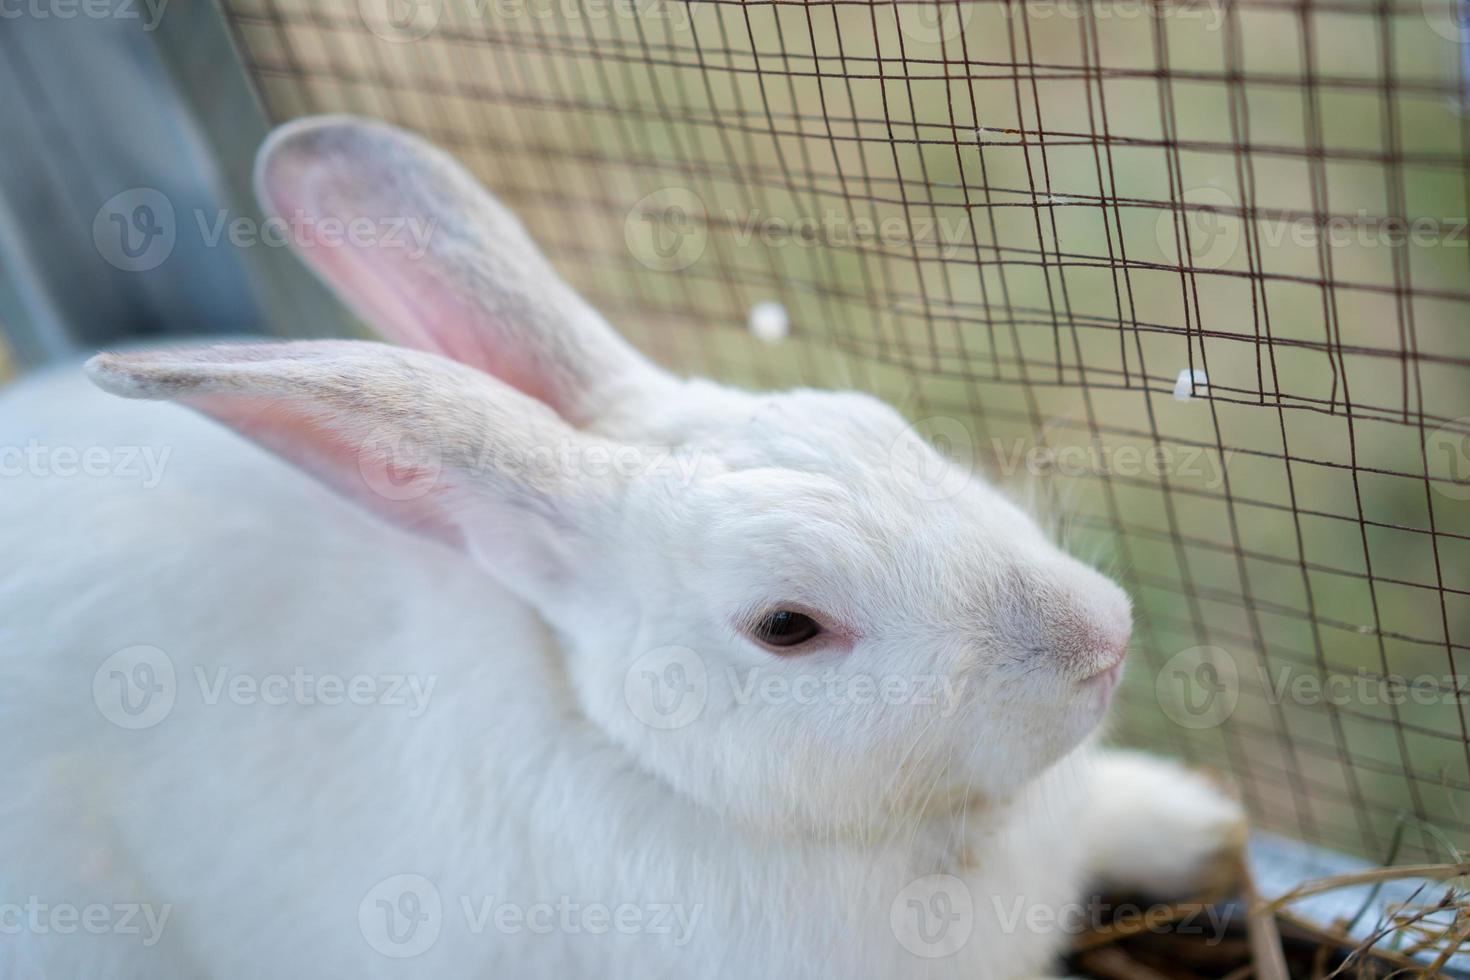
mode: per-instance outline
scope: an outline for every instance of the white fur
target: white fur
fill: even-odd
[[[1237,806],[1167,762],[1088,749],[1112,688],[1094,676],[1120,653],[1129,631],[1128,600],[1114,584],[1055,548],[1029,518],[976,476],[936,501],[921,474],[949,464],[912,446],[897,414],[866,396],[805,391],[757,395],[662,374],[626,347],[533,254],[514,220],[439,153],[388,127],[334,118],[290,126],[267,147],[258,173],[267,202],[335,214],[428,213],[452,229],[420,265],[373,254],[306,259],[392,337],[432,353],[344,342],[117,354],[92,363],[93,378],[127,402],[89,387],[74,369],[27,381],[0,399],[0,446],[105,447],[117,464],[105,475],[67,477],[35,466],[0,487],[0,744],[7,746],[0,837],[0,977],[919,977],[1010,978],[1048,971],[1066,936],[1014,913],[1080,901],[1089,878],[1167,893],[1187,888],[1237,832]],[[99,669],[114,652],[143,644],[164,652],[176,675],[173,709],[149,728],[120,728],[93,695]],[[408,677],[422,696],[405,704],[331,704],[291,695],[279,704],[216,692],[221,677],[268,683],[295,676]],[[385,879],[422,875],[442,901],[436,942],[412,958],[386,956],[372,941]],[[8,925],[6,907],[143,906],[164,923],[154,945],[127,931]],[[379,451],[333,452],[384,437],[429,441],[434,492],[397,502],[362,490],[384,473]],[[748,614],[790,603],[821,613],[836,640],[808,653],[777,657],[741,632]],[[969,897],[965,943],[935,959],[893,923],[934,902],[927,875]],[[677,728],[661,728],[638,692],[671,663],[703,668],[702,709]],[[534,472],[505,462],[549,445],[629,451],[635,470],[610,474],[583,461]],[[276,449],[375,515],[203,417],[147,398],[176,398]],[[169,453],[156,487],[131,474],[118,457],[127,446]],[[493,915],[504,904],[555,919],[549,932]],[[864,699],[863,679],[908,686],[894,704]]]

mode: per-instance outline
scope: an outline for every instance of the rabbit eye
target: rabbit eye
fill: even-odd
[[[812,639],[822,632],[821,626],[812,618],[802,613],[790,610],[778,610],[767,615],[755,625],[754,634],[761,641],[773,647],[785,648],[799,645]]]

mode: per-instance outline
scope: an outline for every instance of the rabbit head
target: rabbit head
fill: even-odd
[[[552,271],[514,218],[447,155],[387,125],[330,116],[291,123],[274,133],[257,160],[257,190],[267,210],[293,223],[303,258],[338,294],[399,347],[360,341],[292,342],[99,355],[88,367],[99,385],[122,396],[177,399],[237,429],[388,520],[438,538],[466,554],[540,612],[561,637],[566,676],[580,713],[649,773],[702,805],[760,826],[825,831],[876,827],[938,807],[1006,797],[1075,747],[1098,723],[1112,694],[1131,629],[1128,597],[1111,581],[1059,550],[1030,517],[982,479],[930,447],[893,409],[865,395],[807,390],[758,394],[671,376],[646,361]],[[384,232],[407,221],[430,230],[421,254]],[[516,677],[486,698],[516,698]],[[486,658],[510,639],[484,637]],[[352,240],[352,226],[379,234]]]

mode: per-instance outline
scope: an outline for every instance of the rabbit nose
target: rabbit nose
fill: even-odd
[[[1106,588],[1088,597],[1085,603],[1087,607],[1069,658],[1077,670],[1086,676],[1111,670],[1119,665],[1124,658],[1131,638],[1132,622],[1130,605],[1125,594],[1114,583],[1106,582]]]
[[[1106,660],[1110,666],[1121,660],[1125,656],[1131,637],[1131,614],[1120,617],[1113,615],[1095,623],[1086,632],[1084,647],[1086,651]]]
[[[1123,659],[1130,641],[1132,628],[1131,604],[1126,594],[1115,583],[1091,569],[1079,563],[1063,569],[1054,569],[1054,587],[1049,592],[1050,604],[1045,600],[1037,604],[1045,636],[1043,647],[1062,661],[1063,669],[1084,677],[1116,667]]]
[[[1132,628],[1131,603],[1126,593],[1112,580],[1071,556],[1056,554],[1041,560],[1032,557],[1013,566],[1013,578],[1005,594],[1007,633],[1016,646],[1051,660],[1055,667],[1079,679],[1116,666],[1121,662],[1130,640]]]
[[[1101,608],[1093,624],[1092,637],[1098,649],[1122,658],[1131,640],[1132,626],[1131,605],[1120,589],[1109,581],[1108,588],[1109,595],[1099,603]]]

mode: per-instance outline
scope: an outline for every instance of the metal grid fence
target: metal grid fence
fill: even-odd
[[[325,110],[372,114],[419,131],[454,152],[524,219],[557,265],[635,341],[668,366],[744,383],[862,387],[889,399],[999,479],[1027,483],[1065,520],[1068,539],[1120,577],[1138,601],[1135,652],[1118,713],[1117,736],[1231,771],[1260,825],[1383,861],[1443,857],[1470,841],[1470,738],[1465,693],[1470,640],[1470,280],[1464,216],[1470,185],[1470,19],[1461,0],[314,0],[227,0],[227,15],[269,113],[277,120]]]

